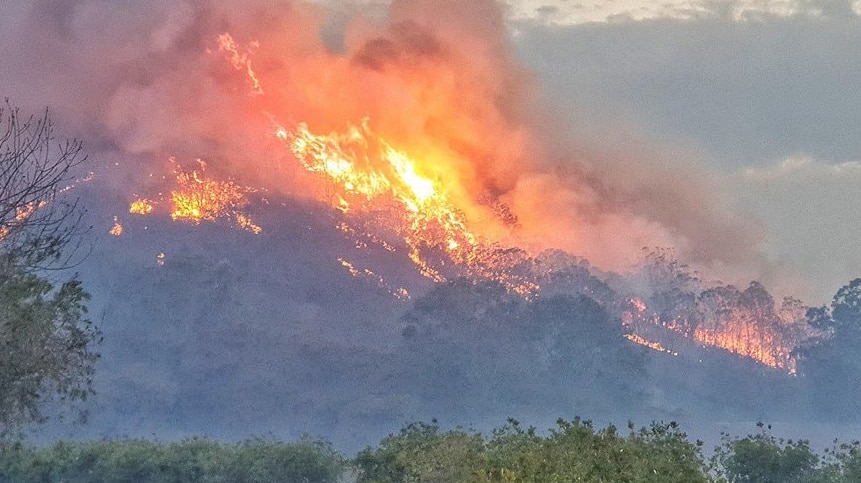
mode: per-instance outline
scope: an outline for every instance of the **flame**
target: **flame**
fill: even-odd
[[[773,317],[739,303],[725,307],[715,312],[704,311],[696,316],[698,321],[688,320],[682,317],[663,319],[658,313],[650,312],[645,302],[637,298],[627,299],[628,308],[622,312],[622,323],[633,332],[626,336],[630,341],[658,350],[675,354],[660,343],[649,339],[668,339],[668,333],[697,342],[703,346],[719,348],[739,356],[751,359],[761,364],[793,374],[796,370],[796,362],[792,355],[792,349],[810,335],[793,330],[800,319],[798,313],[782,310]]]
[[[211,222],[219,218],[232,218],[238,227],[255,234],[261,234],[263,229],[246,214],[240,210],[248,204],[246,194],[256,191],[252,188],[239,185],[232,181],[217,181],[205,175],[206,164],[202,159],[197,159],[198,169],[187,170],[180,167],[175,158],[170,158],[176,187],[170,192],[171,218],[175,221],[188,221],[194,224],[199,224],[204,221]],[[153,213],[156,202],[146,198],[139,198],[130,203],[129,213],[149,216]]]
[[[176,179],[177,189],[171,192],[171,199],[173,207],[170,217],[174,220],[187,220],[197,224],[204,220],[212,221],[229,213],[236,207],[244,203],[244,196],[245,190],[231,182],[216,181],[203,176],[202,172],[205,168],[205,164],[201,163],[201,170],[185,171],[176,167]]]
[[[26,220],[34,213],[37,208],[41,208],[47,205],[47,201],[43,201],[36,202],[30,202],[22,206],[16,207],[15,210],[16,213],[14,218],[16,222],[22,222]]]
[[[139,198],[131,203],[129,209],[129,213],[135,214],[146,215],[153,213],[153,202],[149,200],[143,198]]]
[[[637,344],[641,345],[659,352],[666,353],[674,356],[678,356],[678,352],[672,351],[664,347],[661,343],[648,340],[641,336],[636,334],[625,334],[625,338]]]
[[[308,172],[320,174],[339,191],[335,206],[345,213],[353,210],[354,203],[361,211],[394,203],[395,221],[393,228],[402,235],[409,249],[408,255],[423,276],[440,283],[447,279],[440,269],[441,264],[432,261],[434,252],[443,252],[453,266],[466,268],[464,275],[498,281],[514,292],[525,295],[537,292],[539,285],[526,277],[518,276],[506,270],[498,249],[471,231],[464,213],[459,210],[440,182],[435,182],[423,169],[417,158],[395,147],[374,133],[369,126],[369,120],[365,119],[360,126],[349,125],[345,132],[322,135],[311,132],[306,123],[299,123],[293,131],[277,125],[273,134],[288,144],[290,150]]]
[[[233,218],[240,228],[259,235],[263,229],[253,222],[251,218],[239,210],[247,204],[246,194],[253,191],[251,188],[241,186],[231,181],[217,181],[203,175],[206,165],[204,161],[198,160],[200,169],[187,171],[179,168],[173,159],[177,188],[171,192],[171,200],[173,208],[170,215],[173,220],[186,220],[198,225],[203,221],[212,221],[224,217]]]
[[[383,277],[368,268],[362,269],[357,268],[354,264],[342,258],[338,258],[339,263],[354,277],[359,277],[368,278],[376,282],[377,286],[385,290],[391,295],[401,300],[406,300],[410,298],[409,291],[403,287],[394,288],[387,283]]]
[[[12,219],[2,223],[0,226],[0,240],[2,240],[9,236],[15,227],[21,227],[31,217],[36,210],[47,205],[48,201],[42,200],[37,202],[35,201],[29,202],[21,206],[15,206],[15,214]]]
[[[118,236],[122,235],[123,231],[123,227],[118,221],[118,217],[114,215],[114,222],[112,227],[109,231],[109,234],[114,236]]]
[[[230,33],[225,33],[217,37],[217,43],[219,47],[219,51],[227,54],[230,61],[234,68],[245,73],[251,88],[252,95],[262,95],[263,91],[260,85],[260,81],[252,67],[252,63],[250,57],[251,52],[260,45],[256,42],[251,43],[251,49],[247,49],[243,52],[233,38]]]
[[[262,227],[256,224],[246,215],[238,212],[235,216],[235,220],[240,228],[253,233],[258,234],[262,233]]]

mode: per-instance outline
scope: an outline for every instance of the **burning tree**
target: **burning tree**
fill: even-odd
[[[79,141],[56,141],[49,115],[23,117],[8,101],[0,109],[0,437],[8,435],[25,423],[44,421],[43,407],[53,395],[64,401],[84,400],[92,391],[93,365],[98,356],[91,350],[99,335],[98,331],[86,317],[88,296],[77,279],[57,282],[57,270],[71,267],[83,233],[82,212],[76,202],[63,199],[62,195],[73,178],[75,169],[86,159]]]

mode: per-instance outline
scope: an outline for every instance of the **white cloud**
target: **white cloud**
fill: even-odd
[[[625,20],[637,21],[659,19],[670,19],[687,20],[712,17],[724,17],[739,21],[749,21],[763,18],[786,17],[802,14],[814,17],[823,17],[832,15],[839,2],[812,2],[804,0],[740,0],[736,1],[716,0],[668,0],[664,1],[644,0],[586,0],[582,1],[558,0],[510,0],[508,4],[513,20],[537,20],[545,23],[559,25],[573,25],[596,22],[611,22]],[[851,1],[851,10],[856,15],[861,14],[861,1]]]

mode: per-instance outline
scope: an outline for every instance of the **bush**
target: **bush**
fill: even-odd
[[[84,483],[94,482],[204,482],[208,483],[275,482],[294,482],[321,483],[337,481],[346,468],[345,460],[327,443],[306,438],[291,444],[261,439],[255,439],[236,444],[228,444],[200,438],[195,438],[173,443],[126,440],[69,443],[61,442],[45,448],[28,447],[19,443],[0,446],[0,483],[55,482]]]

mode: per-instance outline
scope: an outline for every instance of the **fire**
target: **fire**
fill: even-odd
[[[698,327],[694,333],[694,339],[704,345],[722,348],[732,353],[745,357],[751,358],[763,364],[776,368],[784,369],[791,373],[795,373],[795,361],[790,358],[791,348],[784,347],[779,337],[772,331],[759,326],[754,326],[750,321],[733,321],[720,328],[707,327],[703,328]]]
[[[171,199],[173,207],[170,217],[174,220],[187,220],[197,224],[203,221],[213,221],[230,213],[237,207],[244,203],[245,189],[231,182],[216,181],[203,176],[202,172],[205,165],[201,164],[201,170],[184,171],[178,168],[176,180],[177,189],[171,192]]]
[[[250,56],[251,50],[241,51],[239,46],[229,33],[224,33],[217,38],[217,42],[219,47],[219,51],[228,54],[231,63],[236,70],[244,71],[247,77],[252,90],[252,95],[262,95],[263,93],[259,80],[252,67]],[[259,45],[255,42],[251,42],[251,48],[254,49]]]
[[[113,236],[118,236],[122,235],[123,231],[123,226],[119,223],[118,218],[117,216],[114,216],[114,222],[112,227],[109,231],[109,234]]]
[[[188,221],[194,224],[205,222],[212,222],[220,218],[232,218],[239,228],[259,235],[262,231],[262,227],[258,225],[246,214],[241,211],[248,203],[246,195],[256,190],[240,185],[232,181],[218,181],[205,175],[206,164],[203,160],[197,159],[198,169],[187,170],[180,167],[173,157],[169,160],[173,168],[175,187],[170,193],[171,219],[175,221]],[[157,203],[147,198],[139,198],[130,203],[129,212],[133,214],[144,215],[152,214]]]
[[[361,277],[370,279],[376,282],[377,286],[385,290],[391,295],[398,299],[405,300],[410,298],[409,291],[403,287],[394,288],[387,283],[383,277],[368,268],[362,269],[357,268],[354,264],[342,258],[338,258],[339,263],[354,277]]]
[[[794,374],[796,362],[792,356],[792,349],[812,335],[804,330],[806,326],[803,320],[804,307],[797,304],[792,307],[792,300],[784,301],[784,307],[777,311],[769,297],[763,298],[754,290],[759,285],[753,285],[749,290],[738,291],[729,287],[721,287],[703,292],[697,304],[697,309],[686,318],[680,315],[664,318],[656,312],[651,312],[643,300],[637,298],[627,299],[628,308],[622,312],[622,323],[633,332],[626,337],[633,342],[659,350],[665,350],[660,342],[651,342],[655,339],[666,341],[678,337],[696,342],[704,347],[716,347],[767,366]]]
[[[433,253],[442,251],[454,267],[463,267],[469,276],[497,280],[511,290],[524,295],[535,293],[539,288],[538,284],[527,278],[512,274],[500,262],[504,257],[499,256],[497,249],[470,230],[466,216],[457,207],[442,185],[427,175],[416,158],[390,144],[372,131],[366,118],[360,126],[350,125],[345,132],[322,135],[311,132],[306,124],[300,123],[292,132],[281,125],[276,127],[275,136],[288,144],[291,151],[307,171],[320,174],[339,191],[336,207],[346,213],[356,204],[359,210],[393,204],[396,221],[393,228],[402,235],[409,249],[409,257],[424,276],[438,282],[446,281],[446,277],[432,258]]]
[[[19,207],[15,207],[15,221],[22,222],[28,219],[34,212],[37,208],[41,208],[47,205],[47,201],[41,201],[37,202],[31,202]]]
[[[149,200],[143,198],[139,198],[131,203],[129,209],[129,213],[135,214],[146,215],[153,213],[153,202]]]
[[[625,338],[637,344],[641,345],[659,352],[666,353],[674,356],[678,356],[678,352],[672,351],[664,347],[661,343],[657,342],[650,341],[637,334],[625,334]]]
[[[249,231],[255,234],[259,234],[262,233],[262,227],[256,224],[246,215],[238,212],[235,216],[235,219],[239,227],[247,231]]]
[[[12,231],[14,227],[23,225],[33,214],[38,209],[46,206],[48,202],[43,200],[37,202],[33,201],[14,208],[15,214],[13,218],[0,225],[0,240],[6,238]]]
[[[475,218],[475,206],[493,206],[494,217],[517,220],[513,212],[496,199],[479,203],[479,194],[467,194],[467,182],[459,179],[455,171],[447,172],[443,165],[456,166],[458,159],[446,159],[450,152],[445,140],[429,139],[411,140],[391,129],[385,120],[375,122],[360,111],[341,121],[345,129],[324,134],[309,127],[317,118],[310,114],[305,122],[280,123],[279,115],[263,111],[260,117],[271,121],[271,136],[282,143],[300,166],[324,182],[329,203],[344,215],[336,227],[354,240],[356,249],[366,249],[371,243],[393,252],[402,249],[424,277],[439,283],[455,277],[497,281],[511,291],[530,298],[541,291],[535,274],[529,268],[530,253],[501,245],[514,222],[487,230]],[[718,347],[769,366],[793,372],[795,366],[789,352],[797,345],[777,319],[735,300],[716,310],[708,310],[708,300],[698,298],[696,311],[669,314],[649,308],[652,302],[631,297],[622,311],[621,320],[632,332],[625,336],[632,342],[675,356],[677,347],[660,334],[668,334],[701,344]],[[230,181],[219,181],[206,175],[203,161],[197,170],[174,169],[176,187],[170,191],[169,200],[136,199],[129,208],[130,213],[151,214],[156,204],[170,203],[172,219],[197,224],[230,217],[240,228],[259,234],[263,229],[242,212],[252,189]],[[239,45],[228,32],[217,37],[218,50],[246,81],[251,95],[262,96],[264,92],[260,78],[252,66],[252,53],[259,47],[255,41],[248,49]],[[409,292],[402,287],[392,288],[374,269],[362,268],[342,257],[337,260],[352,276],[369,279],[399,298],[409,298]],[[164,265],[164,253],[157,256],[157,264]],[[280,104],[276,97],[270,105]]]

